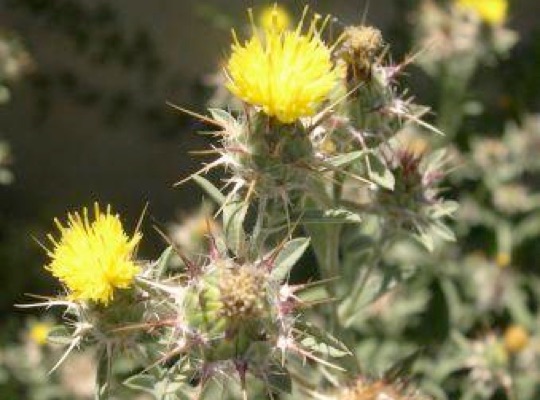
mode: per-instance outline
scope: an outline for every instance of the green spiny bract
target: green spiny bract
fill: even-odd
[[[444,151],[425,156],[419,155],[405,148],[399,148],[395,150],[391,150],[389,155],[390,159],[388,163],[395,180],[394,190],[390,191],[383,188],[378,190],[374,202],[388,211],[396,225],[404,229],[410,229],[414,227],[420,232],[432,224],[440,224],[439,220],[449,215],[455,210],[456,206],[453,202],[442,200],[439,196],[440,190],[437,186],[444,177],[443,166],[445,162],[445,155]]]
[[[207,362],[231,360],[244,358],[251,344],[257,342],[264,342],[279,334],[275,329],[279,310],[273,310],[271,301],[277,302],[279,293],[272,293],[273,285],[269,278],[268,274],[257,268],[249,265],[245,266],[216,262],[206,267],[204,273],[190,284],[184,293],[181,305],[185,327],[185,335],[204,344],[196,347],[201,351],[201,357]]]
[[[302,300],[295,294],[303,289],[305,285],[293,286],[283,282],[289,270],[307,247],[309,241],[297,239],[283,243],[265,256],[251,260],[246,256],[231,257],[230,252],[223,243],[216,245],[216,240],[212,237],[209,253],[203,265],[197,265],[184,258],[186,268],[183,275],[174,280],[161,281],[151,274],[142,280],[152,293],[154,316],[147,326],[163,326],[160,364],[175,370],[179,365],[189,365],[191,373],[200,378],[202,387],[211,377],[216,377],[225,371],[236,371],[243,383],[248,372],[265,382],[277,371],[282,375],[288,376],[285,368],[290,355],[325,363],[318,355],[323,348],[327,351],[338,342],[318,348],[321,337],[314,337],[315,328],[305,328],[300,319],[299,310],[310,305]],[[349,353],[342,347],[339,356]]]
[[[337,146],[345,141],[355,149],[375,148],[396,134],[404,122],[411,121],[419,123],[429,130],[437,131],[433,127],[420,121],[420,117],[427,112],[427,108],[415,105],[410,99],[404,99],[397,86],[397,80],[411,59],[407,59],[398,65],[385,62],[385,46],[381,32],[375,28],[368,26],[351,26],[344,29],[344,39],[342,44],[336,51],[336,62],[341,65],[344,71],[341,89],[336,90],[336,102],[342,104],[337,110],[344,120],[333,121],[337,131],[333,135],[334,142]]]
[[[221,150],[225,166],[230,167],[233,175],[232,181],[236,184],[241,183],[248,191],[250,187],[259,196],[284,194],[294,192],[298,193],[305,190],[309,184],[306,180],[306,174],[309,170],[314,156],[313,148],[308,136],[306,127],[299,123],[284,125],[260,112],[240,116],[238,122],[227,128],[222,137],[223,149]]]

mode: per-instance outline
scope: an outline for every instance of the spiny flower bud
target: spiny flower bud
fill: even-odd
[[[443,176],[442,171],[435,171],[427,172],[422,162],[422,156],[406,149],[399,149],[392,154],[389,166],[395,178],[395,186],[393,191],[381,190],[379,198],[379,201],[389,205],[393,205],[396,209],[403,208],[410,211],[417,212],[421,211],[421,206],[433,203],[436,199],[437,192],[434,186]]]
[[[344,129],[350,138],[345,140],[356,144],[355,150],[363,150],[376,147],[396,134],[406,121],[412,121],[432,131],[438,131],[419,119],[426,112],[426,108],[413,104],[412,99],[403,98],[397,85],[398,77],[414,57],[408,57],[403,62],[396,64],[388,63],[384,54],[384,42],[381,32],[373,27],[365,26],[352,26],[345,28],[343,35],[344,39],[335,54],[344,71],[341,92],[337,92],[336,103],[340,103],[341,98],[346,98],[342,111],[349,120],[349,126]]]
[[[281,310],[280,283],[272,277],[267,267],[258,262],[238,261],[231,258],[226,254],[222,254],[216,249],[212,250],[207,264],[197,268],[193,277],[182,287],[178,288],[180,295],[175,295],[178,308],[178,317],[182,342],[187,342],[187,348],[196,347],[203,362],[231,361],[244,359],[252,344],[259,343],[268,343],[269,348],[282,333],[283,325]]]
[[[235,370],[243,383],[248,372],[266,381],[278,371],[280,375],[287,374],[285,363],[289,356],[293,355],[329,366],[334,366],[326,360],[326,356],[340,357],[350,354],[339,341],[298,318],[297,310],[317,303],[302,302],[296,293],[314,285],[310,284],[293,286],[283,282],[295,262],[308,247],[309,241],[303,237],[284,242],[264,256],[251,255],[250,245],[240,246],[247,252],[238,251],[236,257],[231,257],[228,244],[210,235],[211,248],[203,265],[194,264],[186,258],[186,274],[175,282],[141,278],[142,282],[155,292],[150,308],[156,312],[152,320],[146,326],[158,326],[166,340],[162,342],[164,355],[160,361],[166,362],[172,370],[183,363],[195,376],[200,377],[202,387],[212,377]]]
[[[249,112],[236,120],[231,118],[225,122],[224,130],[220,133],[222,146],[220,150],[221,156],[214,164],[223,166],[232,172],[232,177],[230,181],[236,192],[246,193],[250,192],[258,197],[286,199],[292,198],[301,193],[308,191],[311,180],[305,178],[311,176],[315,179],[320,175],[314,160],[314,150],[306,127],[299,123],[285,125],[261,112]]]
[[[445,240],[454,240],[453,232],[444,224],[444,218],[452,215],[457,210],[457,203],[440,198],[438,185],[444,176],[443,166],[447,162],[444,150],[426,155],[419,155],[407,149],[399,148],[395,150],[391,150],[389,155],[388,166],[395,179],[395,184],[393,190],[381,188],[377,191],[373,202],[386,208],[392,217],[391,222],[397,229],[412,230],[417,231],[417,238],[429,249],[433,249],[433,235]]]
[[[272,307],[278,299],[268,274],[252,265],[239,265],[230,260],[220,260],[210,264],[203,270],[202,275],[198,277],[188,286],[183,299],[181,312],[185,317],[185,325],[184,329],[193,340],[201,340],[204,344],[201,348],[203,358],[207,361],[223,361],[243,358],[252,343],[268,340],[269,337],[275,337],[279,335],[279,328],[275,325],[278,309]],[[273,297],[273,304],[269,301]]]

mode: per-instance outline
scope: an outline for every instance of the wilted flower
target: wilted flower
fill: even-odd
[[[91,301],[107,306],[113,298],[115,289],[125,289],[130,287],[139,269],[133,259],[135,249],[141,238],[141,234],[137,232],[131,238],[127,236],[123,228],[118,215],[112,213],[108,206],[105,213],[101,212],[97,202],[94,207],[94,220],[89,220],[88,210],[84,207],[82,216],[78,213],[68,214],[68,222],[65,227],[59,220],[54,220],[60,232],[60,238],[56,239],[51,235],[47,236],[55,247],[47,252],[52,261],[45,267],[68,288],[70,299],[77,301]]]
[[[320,34],[326,22],[320,23],[320,17],[315,15],[307,32],[303,33],[303,19],[294,31],[284,30],[274,18],[270,27],[265,28],[262,34],[255,33],[245,44],[241,44],[236,37],[226,69],[229,80],[227,87],[237,96],[249,104],[259,107],[268,115],[276,118],[283,123],[291,123],[302,117],[311,116],[315,114],[319,106],[326,98],[336,83],[337,74],[331,59],[331,49],[322,41]]]
[[[370,26],[350,26],[345,28],[343,36],[344,38],[343,43],[338,52],[339,56],[344,60],[347,67],[347,81],[353,83],[370,79],[372,65],[375,63],[375,59],[379,54],[383,47],[384,43],[381,32],[377,29]]]

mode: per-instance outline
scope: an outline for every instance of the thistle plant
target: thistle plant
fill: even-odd
[[[68,223],[55,222],[61,235],[48,238],[52,245],[43,245],[51,261],[44,268],[65,287],[65,295],[49,298],[37,305],[66,307],[66,322],[49,334],[50,340],[68,344],[59,366],[75,348],[97,348],[97,398],[119,398],[126,387],[159,399],[210,398],[292,398],[388,400],[447,398],[445,392],[489,397],[501,386],[511,394],[514,389],[510,376],[537,356],[531,348],[536,324],[520,286],[537,286],[492,267],[496,260],[465,255],[452,242],[457,239],[448,221],[458,209],[445,190],[452,158],[441,148],[444,132],[424,120],[430,108],[416,104],[400,79],[407,66],[415,61],[443,66],[447,60],[462,53],[437,54],[429,61],[430,48],[395,63],[381,31],[368,25],[342,27],[331,16],[319,16],[306,7],[297,25],[278,4],[267,9],[258,20],[250,10],[251,34],[247,39],[233,29],[231,50],[223,68],[224,84],[240,107],[210,108],[210,117],[175,106],[211,126],[216,139],[210,152],[215,158],[180,183],[199,185],[216,208],[205,203],[199,213],[165,233],[158,231],[169,246],[154,261],[137,260],[137,247],[142,240],[140,224],[128,235],[117,215],[96,205],[92,216],[86,211],[68,215]],[[528,196],[516,187],[521,171],[537,168],[532,161],[518,168],[504,151],[516,151],[520,158],[532,148],[533,136],[527,136],[528,142],[508,139],[511,146],[473,144],[476,164],[455,180],[481,176],[496,163],[509,166],[485,182],[488,188],[506,186],[507,192],[492,197],[503,215],[513,203],[503,196]],[[473,20],[475,28],[500,29],[506,9],[498,4],[485,8],[460,0],[445,16],[444,24]],[[429,314],[432,300],[450,297],[457,309],[443,310],[453,331],[438,343],[436,332],[413,341],[410,334]],[[504,335],[494,330],[483,339],[463,336],[483,323],[482,314],[494,313],[493,319],[506,317],[505,311],[523,322],[510,324]],[[203,174],[221,166],[222,182],[211,182]],[[410,132],[432,139],[436,145],[419,145],[411,139]],[[479,293],[475,280],[489,281],[497,291]],[[500,264],[513,248],[503,247],[506,230],[501,232]],[[114,372],[122,360],[132,368],[122,374]],[[468,276],[460,272],[468,262],[477,269]],[[455,384],[455,375],[466,369],[469,377]],[[479,376],[492,392],[476,390]],[[424,380],[418,386],[409,382],[412,374]],[[458,308],[463,300],[476,306]],[[290,279],[303,272],[300,282]],[[474,68],[481,58],[474,54]]]
[[[509,11],[509,2],[505,0],[456,0],[442,6],[432,0],[427,0],[422,3],[421,9],[417,16],[416,41],[423,46],[429,46],[430,50],[422,53],[417,59],[418,64],[437,82],[439,99],[437,106],[437,126],[446,133],[444,141],[448,142],[456,136],[467,110],[466,103],[470,100],[467,96],[469,86],[479,68],[484,65],[494,64],[496,60],[506,56],[517,41],[517,34],[505,26]]]

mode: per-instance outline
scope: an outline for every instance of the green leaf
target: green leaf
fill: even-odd
[[[218,205],[222,206],[225,202],[225,197],[217,187],[211,182],[207,179],[199,175],[193,175],[192,178]]]
[[[47,341],[52,344],[63,345],[61,346],[70,345],[74,339],[69,331],[64,325],[59,325],[52,328],[48,334]]]
[[[395,179],[393,174],[381,160],[377,157],[373,156],[369,156],[370,163],[370,167],[368,173],[369,178],[375,183],[389,190],[394,190],[395,183]]]
[[[298,330],[305,336],[300,341],[303,347],[311,351],[324,355],[336,358],[347,356],[352,354],[350,351],[342,342],[326,331],[317,327],[309,322],[298,323]]]
[[[274,267],[271,273],[272,278],[280,281],[286,279],[289,273],[292,268],[302,256],[310,244],[310,238],[296,238],[286,243],[276,258]]]
[[[430,225],[430,229],[433,233],[434,234],[443,239],[447,241],[453,242],[457,240],[456,239],[454,232],[442,222],[440,221],[436,221]]]
[[[249,204],[242,200],[234,200],[234,201],[227,202],[223,208],[223,217],[224,231],[227,243],[230,249],[234,251],[237,255],[243,252],[245,244],[245,234],[243,225],[245,220]]]
[[[429,252],[433,252],[434,248],[434,243],[431,230],[428,229],[421,225],[417,224],[416,227],[418,234],[414,235],[414,236]]]
[[[304,228],[309,235],[311,241],[312,247],[318,262],[320,269],[324,267],[330,251],[329,244],[327,238],[339,231],[342,227],[338,224],[303,224]]]
[[[412,375],[412,370],[414,365],[419,358],[421,354],[421,350],[415,350],[407,356],[399,360],[393,365],[385,371],[384,376],[385,379],[391,382],[396,381],[404,376],[408,376]]]
[[[110,399],[110,391],[111,363],[112,361],[107,353],[106,349],[101,349],[97,367],[96,378],[95,400],[106,400]]]
[[[266,374],[265,379],[270,389],[283,393],[290,394],[292,391],[292,381],[289,372],[284,368],[276,364],[270,366],[269,370]]]
[[[156,377],[152,375],[146,374],[138,374],[128,378],[124,381],[124,385],[132,389],[145,392],[145,393],[154,394],[154,389],[156,385]]]
[[[433,206],[431,212],[431,216],[433,219],[437,219],[453,215],[459,208],[459,203],[454,201],[445,201],[445,202]]]
[[[361,158],[366,156],[366,151],[355,151],[341,155],[335,156],[325,161],[335,167],[341,167],[346,166]]]
[[[237,122],[233,116],[226,111],[222,109],[214,108],[212,108],[208,110],[210,113],[213,119],[218,122],[225,125],[229,125],[236,124]]]
[[[343,208],[337,209],[317,210],[308,210],[302,215],[301,222],[304,224],[316,224],[320,223],[324,224],[333,223],[358,223],[362,221],[362,220],[358,213],[353,212]]]
[[[155,269],[157,273],[156,274],[158,278],[159,278],[163,277],[166,271],[172,256],[174,253],[173,248],[172,246],[168,246],[162,253],[160,257],[157,261]]]
[[[339,305],[338,310],[339,317],[345,327],[349,327],[354,323],[362,309],[371,304],[394,288],[398,283],[402,281],[402,277],[395,271],[389,268],[385,269],[382,274],[375,271],[369,272],[368,268],[364,267],[362,274],[356,281],[357,287],[353,289],[351,295],[345,298],[343,302]],[[367,273],[371,273],[368,277],[364,278]],[[365,278],[367,280],[362,284]]]

